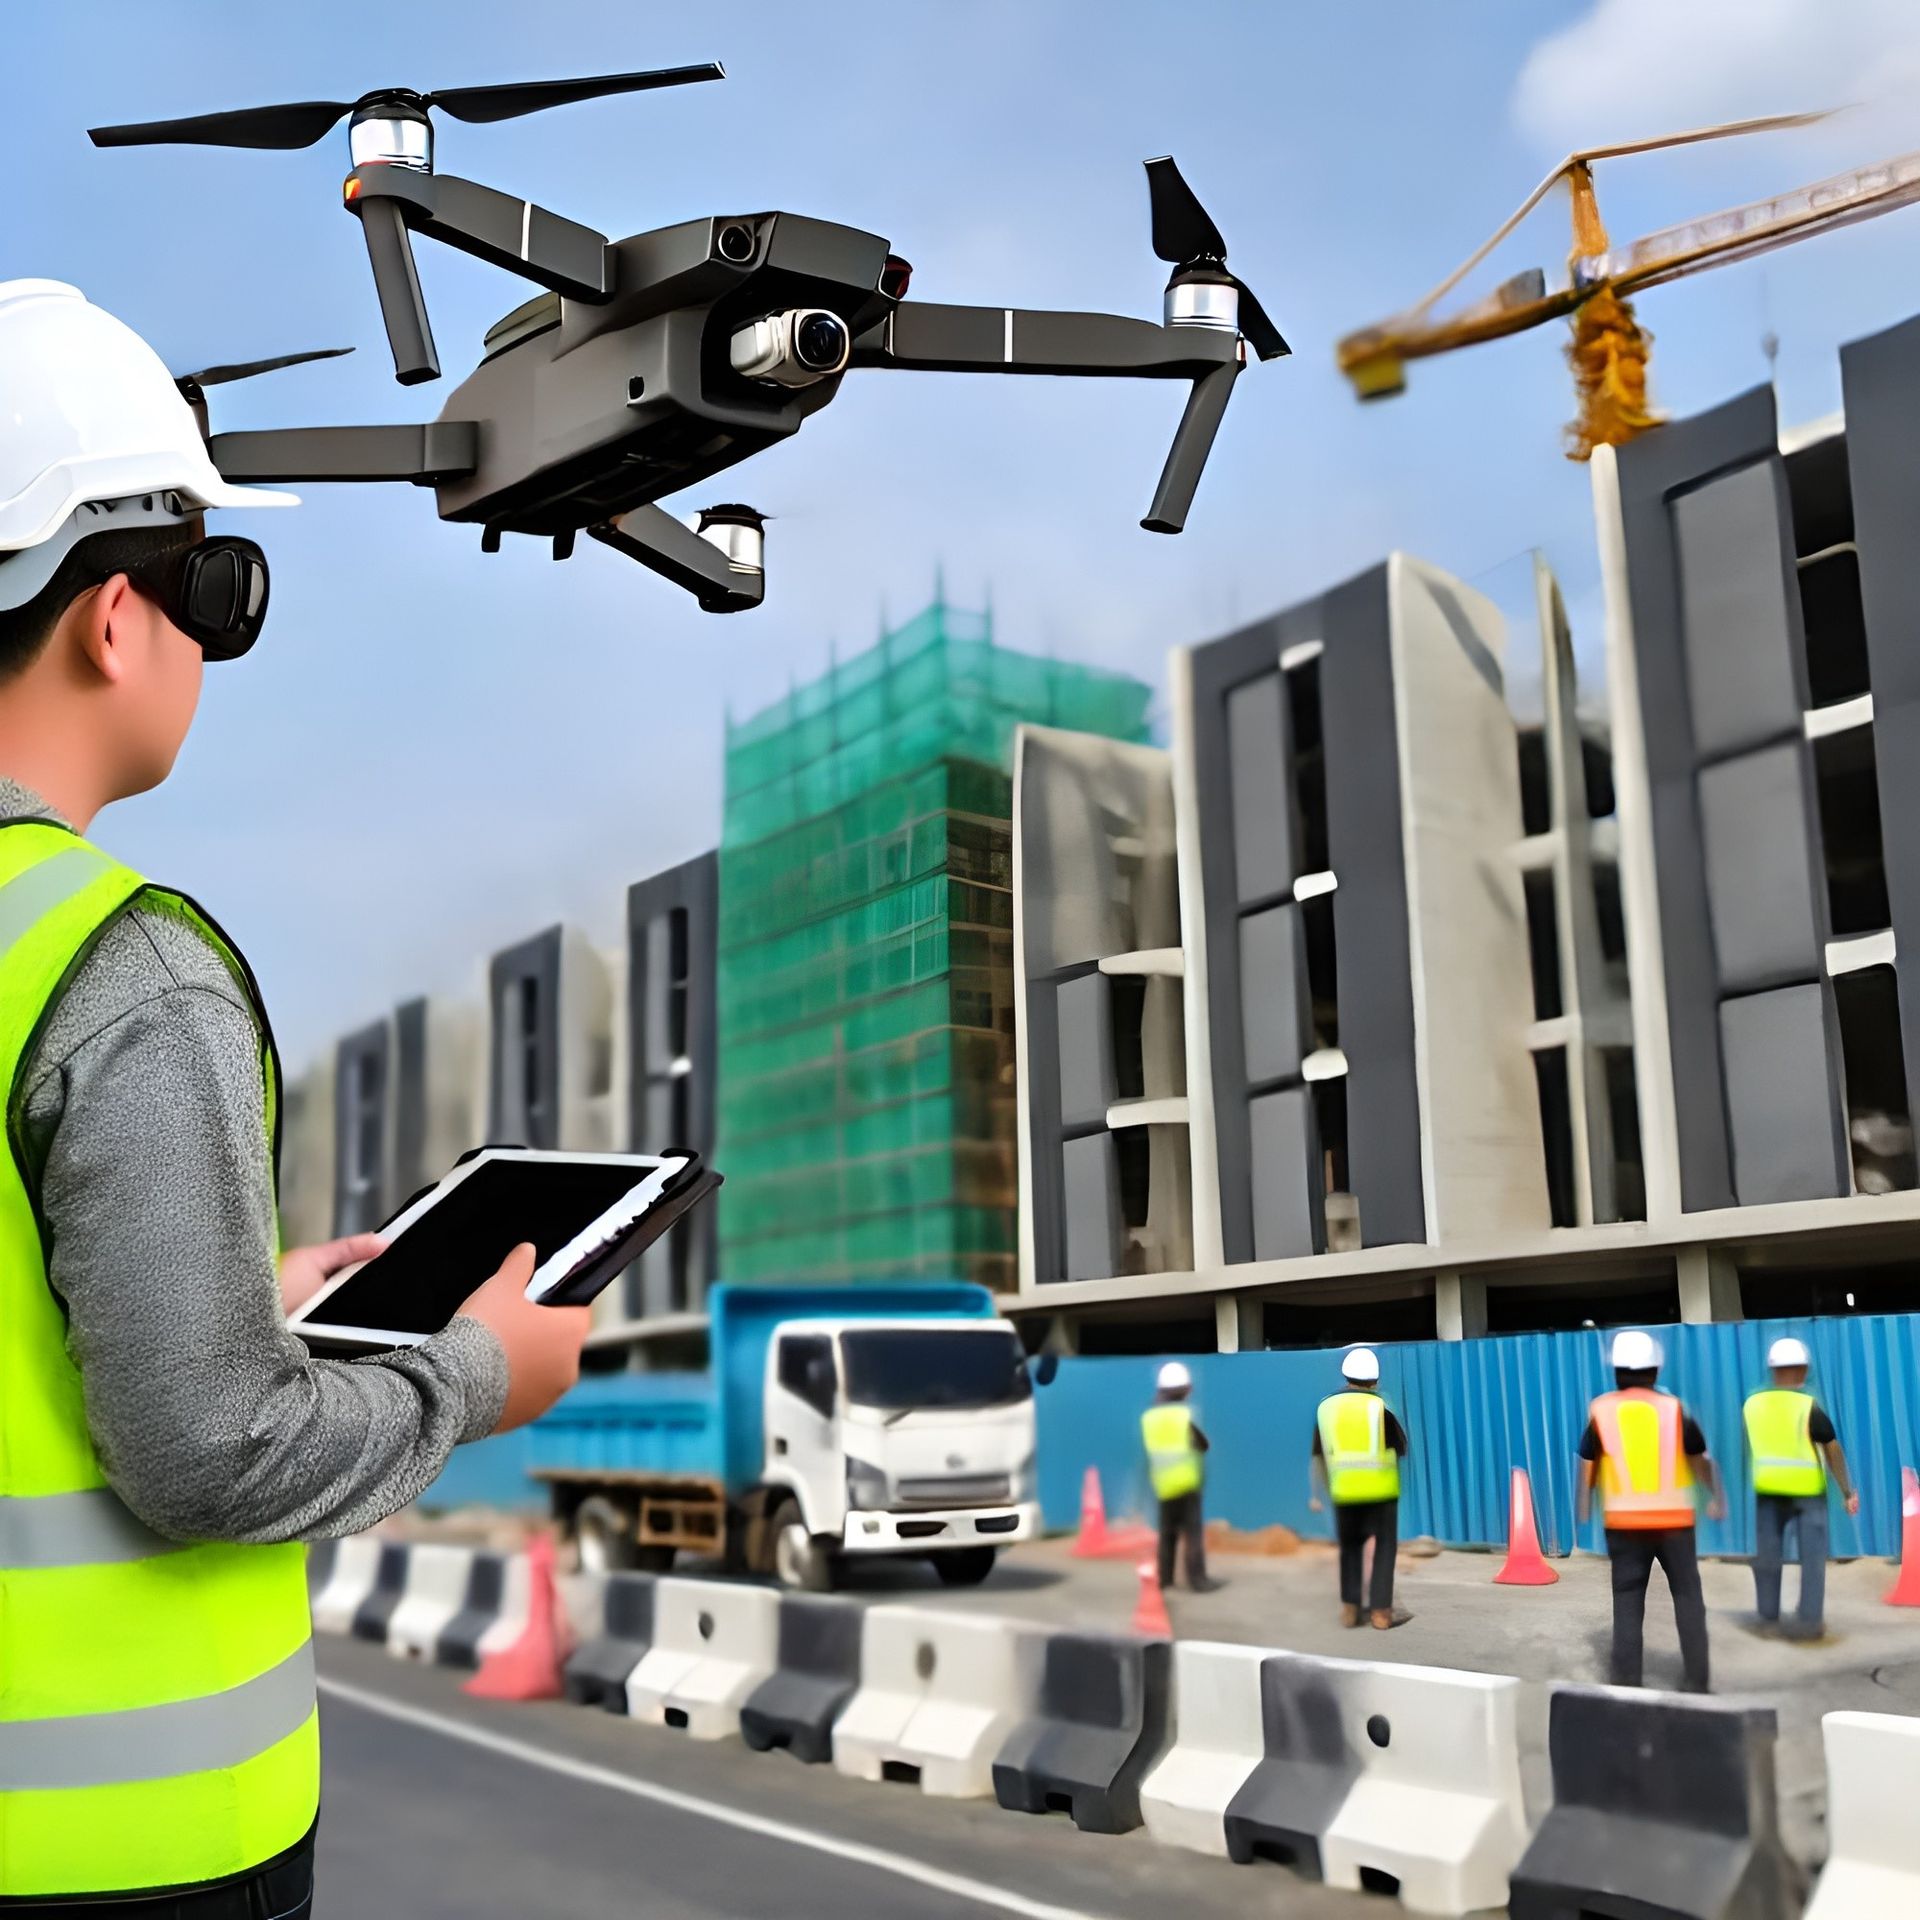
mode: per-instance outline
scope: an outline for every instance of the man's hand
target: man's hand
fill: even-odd
[[[1849,1516],[1857,1516],[1860,1508],[1860,1497],[1857,1490],[1850,1490],[1844,1497],[1845,1510]]]
[[[466,1300],[459,1313],[478,1320],[492,1331],[506,1355],[510,1379],[506,1401],[494,1433],[508,1431],[534,1420],[577,1382],[580,1352],[592,1320],[590,1307],[542,1306],[524,1294],[536,1264],[536,1249],[524,1242],[513,1250],[501,1268]]]
[[[382,1251],[385,1243],[377,1233],[362,1233],[321,1244],[289,1250],[282,1254],[279,1271],[283,1310],[290,1315],[312,1299],[327,1281],[350,1266],[366,1262]]]
[[[1325,1511],[1324,1503],[1317,1492],[1310,1495],[1309,1510],[1316,1513]]]
[[[1711,1521],[1720,1521],[1726,1519],[1727,1509],[1725,1500],[1716,1493],[1711,1500],[1707,1508],[1707,1518]]]

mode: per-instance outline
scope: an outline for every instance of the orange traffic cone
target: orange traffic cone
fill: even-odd
[[[558,1602],[554,1574],[554,1550],[551,1538],[545,1532],[535,1535],[528,1547],[529,1612],[525,1629],[512,1645],[487,1657],[462,1690],[471,1696],[498,1700],[523,1701],[561,1697],[563,1690],[561,1670],[568,1634]]]
[[[1090,1465],[1084,1475],[1080,1529],[1071,1553],[1075,1557],[1107,1557],[1130,1558],[1154,1545],[1158,1537],[1153,1530],[1140,1523],[1130,1523],[1114,1529],[1109,1526],[1098,1468]]]
[[[1903,1467],[1902,1472],[1902,1543],[1900,1569],[1895,1585],[1885,1596],[1885,1603],[1892,1606],[1920,1607],[1920,1475],[1913,1467]]]
[[[1555,1584],[1560,1576],[1544,1561],[1539,1542],[1528,1473],[1522,1467],[1512,1469],[1510,1497],[1509,1548],[1505,1564],[1494,1577],[1494,1584],[1541,1586]]]
[[[1135,1633],[1152,1638],[1173,1639],[1173,1629],[1158,1576],[1156,1562],[1144,1561],[1136,1567],[1140,1582],[1140,1595],[1132,1625]]]

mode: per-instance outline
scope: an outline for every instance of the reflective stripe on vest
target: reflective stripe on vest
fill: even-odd
[[[1343,1391],[1324,1400],[1317,1411],[1317,1424],[1331,1497],[1336,1506],[1396,1499],[1400,1490],[1398,1459],[1386,1440],[1386,1406],[1378,1394]]]
[[[1683,1447],[1683,1412],[1678,1398],[1646,1388],[1630,1388],[1598,1396],[1589,1409],[1603,1448],[1598,1477],[1604,1527],[1616,1530],[1652,1530],[1694,1526],[1697,1514],[1692,1496],[1693,1475]]]
[[[135,901],[193,925],[253,997],[244,963],[189,901],[147,889],[139,877],[62,829],[35,822],[0,826],[0,1088],[6,1088],[10,1150],[0,1156],[0,1897],[75,1896],[193,1885],[242,1873],[294,1845],[312,1823],[318,1800],[318,1746],[303,1547],[182,1544],[155,1536],[110,1489],[87,1430],[81,1377],[67,1353],[65,1319],[48,1283],[42,1232],[20,1159],[27,1064],[47,1016],[101,934]],[[277,1078],[264,1019],[260,1020],[268,1131],[277,1111]]]
[[[1828,1481],[1825,1469],[1809,1430],[1814,1401],[1812,1395],[1789,1389],[1765,1389],[1752,1394],[1745,1403],[1744,1422],[1753,1461],[1755,1492],[1794,1497],[1823,1495]]]
[[[1193,1414],[1185,1403],[1164,1403],[1152,1406],[1142,1415],[1141,1426],[1155,1498],[1161,1501],[1174,1500],[1199,1489],[1203,1472],[1200,1454],[1193,1444]]]

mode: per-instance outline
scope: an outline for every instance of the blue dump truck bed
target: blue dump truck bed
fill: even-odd
[[[709,1296],[711,1366],[706,1373],[624,1374],[587,1378],[535,1424],[529,1435],[528,1466],[536,1476],[682,1476],[721,1483],[733,1498],[760,1480],[764,1465],[763,1399],[766,1350],[775,1326],[794,1319],[877,1318],[991,1318],[998,1311],[987,1289],[962,1282],[901,1282],[832,1287],[720,1285]]]

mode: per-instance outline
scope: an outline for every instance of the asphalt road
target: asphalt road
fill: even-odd
[[[324,1761],[316,1914],[320,1920],[849,1920],[979,1920],[999,1913],[1057,1920],[1240,1920],[1250,1907],[1300,1920],[1378,1912],[1382,1903],[1298,1882],[1281,1868],[1240,1868],[1150,1843],[1142,1832],[1114,1838],[1078,1834],[1065,1819],[1013,1815],[988,1804],[931,1800],[908,1787],[866,1785],[780,1755],[753,1755],[736,1741],[707,1744],[564,1703],[505,1706],[466,1700],[453,1673],[404,1665],[372,1645],[319,1638]]]

